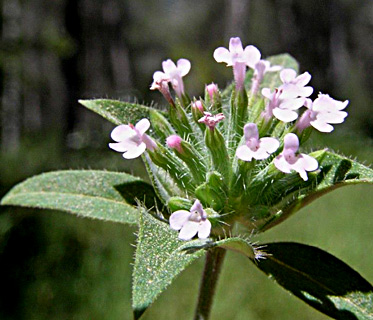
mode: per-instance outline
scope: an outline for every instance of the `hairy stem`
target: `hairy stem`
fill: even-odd
[[[220,272],[224,259],[227,250],[220,248],[213,248],[207,252],[205,264],[203,272],[203,276],[201,281],[199,293],[198,302],[196,309],[194,320],[208,320],[212,306],[215,291]]]

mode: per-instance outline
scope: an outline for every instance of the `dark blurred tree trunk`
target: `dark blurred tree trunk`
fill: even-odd
[[[3,74],[3,81],[4,85],[2,94],[1,125],[2,130],[1,135],[1,148],[2,152],[12,152],[17,151],[20,143],[21,125],[21,90],[20,67],[20,56],[9,56],[4,59]],[[2,7],[3,17],[2,34],[3,42],[13,46],[20,38],[21,32],[21,28],[20,24],[21,20],[21,6],[18,0],[3,1]]]

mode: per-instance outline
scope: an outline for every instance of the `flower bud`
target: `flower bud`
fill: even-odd
[[[218,87],[215,83],[210,83],[212,84],[206,85],[205,96],[205,102],[206,100],[207,104],[211,104],[212,111],[213,110],[217,112],[220,113],[222,112],[222,108],[221,97],[219,92]]]
[[[173,178],[174,182],[178,185],[181,190],[185,190],[193,195],[196,187],[192,179],[191,173],[185,165],[167,149],[158,143],[156,148],[152,151],[148,152],[151,159],[155,164],[163,169]]]
[[[191,200],[179,197],[170,197],[168,200],[167,205],[171,212],[173,212],[179,210],[189,210],[193,204]]]
[[[182,140],[180,136],[174,135],[170,136],[166,140],[168,147],[173,148],[176,155],[187,165],[191,172],[194,179],[197,184],[203,183],[205,181],[206,167],[204,161],[202,157],[193,147],[193,146],[186,141]]]

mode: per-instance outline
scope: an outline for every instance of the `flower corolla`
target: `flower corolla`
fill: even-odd
[[[203,123],[205,124],[212,130],[215,128],[216,124],[223,120],[225,117],[223,113],[215,114],[217,115],[212,115],[212,113],[204,111],[204,116],[198,120],[199,123]]]
[[[189,211],[185,210],[179,210],[172,213],[169,220],[171,229],[176,230],[180,230],[178,237],[183,240],[191,240],[197,233],[199,238],[204,239],[209,237],[211,230],[211,222],[207,219],[207,215],[202,206],[199,200],[196,200]]]
[[[178,97],[181,98],[184,93],[184,84],[182,78],[183,77],[188,74],[191,68],[191,64],[189,60],[185,59],[179,59],[176,64],[172,60],[168,59],[168,60],[162,62],[163,72],[159,71],[155,72],[153,76],[154,81],[150,89],[159,89],[159,82],[161,82],[163,87],[165,82],[167,83],[170,82]]]
[[[348,114],[342,109],[345,109],[349,102],[348,100],[344,101],[344,102],[333,99],[329,95],[325,94],[319,94],[317,98],[312,102],[312,100],[308,99],[304,102],[307,109],[302,115],[297,124],[297,128],[300,132],[311,125],[316,129],[321,132],[330,132],[334,130],[334,127],[330,124],[338,124],[342,123]]]
[[[269,157],[271,153],[275,152],[279,146],[279,142],[277,139],[268,137],[260,138],[259,140],[259,135],[257,125],[254,123],[249,123],[244,126],[244,130],[245,144],[237,148],[236,152],[236,156],[241,160],[246,161],[251,161],[253,157],[254,159],[261,160],[265,159]]]
[[[236,88],[238,92],[243,89],[246,70],[246,66],[249,66],[251,68],[255,68],[256,63],[260,60],[261,54],[259,50],[254,46],[251,45],[247,46],[243,49],[242,43],[239,37],[235,37],[230,39],[229,45],[229,49],[222,47],[220,47],[215,50],[213,55],[215,60],[220,63],[223,62],[227,64],[227,66],[232,66],[233,68],[234,77],[236,84]]]
[[[284,147],[282,153],[274,159],[274,164],[277,169],[285,173],[291,173],[292,170],[298,172],[301,177],[304,181],[308,181],[307,171],[315,171],[318,167],[318,163],[316,159],[308,155],[304,154],[296,154],[299,148],[299,140],[297,136],[293,133],[287,133],[284,138]]]
[[[150,123],[147,118],[141,119],[134,127],[132,124],[126,125],[120,125],[114,128],[111,134],[111,138],[117,143],[109,143],[109,147],[114,150],[118,152],[123,152],[123,157],[126,159],[132,159],[136,158],[142,154],[146,149],[153,151],[156,147],[156,143],[147,135],[144,133],[150,128]]]

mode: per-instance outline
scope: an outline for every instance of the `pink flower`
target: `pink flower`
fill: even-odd
[[[173,149],[175,149],[180,153],[182,153],[182,149],[181,144],[182,138],[180,136],[176,135],[170,135],[166,140],[166,142],[167,146]]]
[[[308,181],[308,177],[306,171],[313,171],[318,168],[318,164],[317,160],[310,156],[305,154],[296,154],[299,148],[299,141],[298,136],[292,133],[287,133],[284,138],[284,148],[281,154],[277,156],[274,160],[274,164],[277,169],[285,173],[291,173],[292,170],[298,172],[301,177],[304,181]]]
[[[213,115],[209,112],[204,111],[204,116],[198,120],[199,123],[203,123],[205,124],[212,130],[215,128],[216,124],[223,120],[225,117],[223,113],[220,113],[216,115]]]
[[[170,82],[178,97],[181,97],[184,93],[184,86],[182,78],[183,77],[188,74],[191,68],[191,64],[189,60],[185,59],[179,59],[176,65],[172,60],[168,59],[168,60],[162,62],[163,72],[159,71],[155,72],[153,76],[154,81],[151,88],[159,89],[156,80],[162,80],[162,82],[166,81],[167,83]]]
[[[215,50],[213,56],[217,62],[225,62],[229,66],[233,67],[234,78],[236,83],[236,87],[237,91],[243,90],[246,70],[246,66],[254,68],[256,63],[260,60],[261,54],[259,50],[254,46],[246,46],[244,50],[240,38],[236,37],[237,38],[231,38],[229,44],[229,50],[223,47],[220,47]]]
[[[183,210],[179,210],[171,214],[169,221],[171,229],[176,230],[180,230],[178,237],[183,240],[191,240],[198,232],[198,237],[202,239],[208,238],[210,234],[211,230],[211,222],[207,219],[207,215],[202,206],[199,200],[196,200],[190,210],[190,211]]]
[[[308,109],[303,114],[299,120],[296,126],[300,132],[311,125],[313,127],[321,132],[330,132],[334,130],[334,127],[330,124],[337,124],[342,123],[347,115],[347,112],[341,110],[345,109],[349,102],[348,100],[344,101],[344,102],[333,99],[329,95],[320,93],[313,103],[310,98],[306,100],[305,105]]]
[[[153,151],[156,147],[156,143],[147,135],[144,133],[149,129],[150,125],[149,119],[141,119],[134,127],[132,124],[126,125],[120,125],[113,129],[110,137],[117,143],[109,143],[109,147],[114,150],[118,152],[123,152],[123,157],[126,159],[131,159],[135,158],[139,156],[147,149]]]
[[[238,147],[236,151],[236,155],[240,160],[247,161],[251,161],[253,158],[259,160],[265,159],[269,157],[271,153],[275,152],[279,148],[279,143],[277,139],[268,137],[263,138],[259,139],[258,129],[256,123],[249,123],[244,126],[244,130],[245,144]]]
[[[159,90],[168,102],[173,105],[174,103],[173,99],[170,92],[168,82],[172,81],[171,80],[168,75],[160,71],[156,71],[153,75],[153,82],[150,88],[150,90]]]
[[[214,94],[218,94],[218,86],[214,83],[210,83],[212,84],[206,85],[206,90],[211,100],[212,102],[214,98]]]
[[[201,100],[196,100],[196,101],[191,103],[191,107],[195,109],[199,109],[198,110],[203,113],[204,112],[204,108],[202,103]]]

